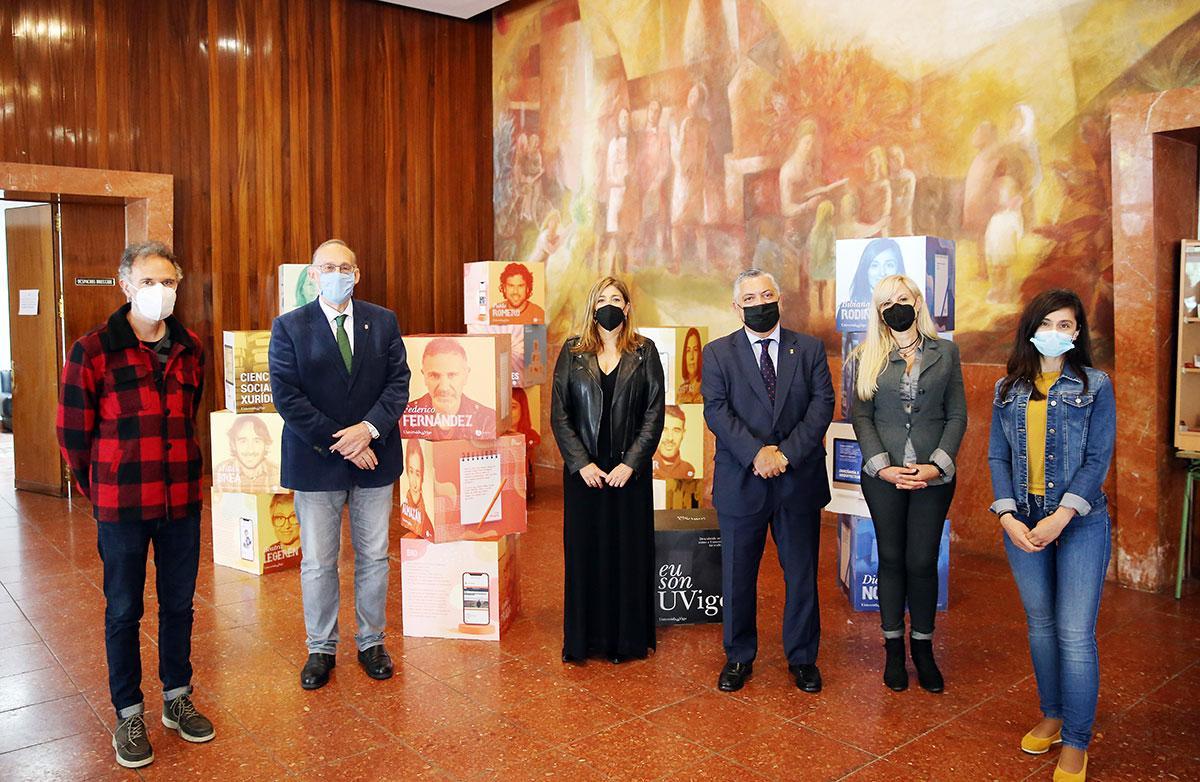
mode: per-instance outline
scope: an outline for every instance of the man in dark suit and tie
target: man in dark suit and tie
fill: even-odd
[[[285,424],[282,441],[282,484],[295,492],[295,510],[300,523],[302,597],[309,655],[301,673],[301,687],[314,690],[326,684],[337,657],[339,596],[338,558],[343,507],[349,506],[350,537],[355,553],[354,580],[358,660],[370,678],[385,679],[393,674],[393,664],[384,646],[388,573],[388,533],[393,485],[403,470],[403,451],[397,423],[408,401],[409,371],[398,322],[393,311],[351,297],[360,274],[353,251],[341,240],[330,240],[317,247],[308,273],[321,291],[318,299],[275,319],[270,342],[270,377],[275,405]]]
[[[751,268],[735,278],[733,305],[745,327],[704,347],[702,389],[706,422],[716,437],[713,494],[722,539],[725,665],[717,681],[720,691],[739,691],[751,673],[757,650],[757,578],[768,526],[778,550],[786,585],[782,638],[789,667],[799,689],[819,693],[822,682],[816,663],[820,630],[817,584],[820,509],[831,500],[825,471],[823,437],[833,417],[834,391],[823,344],[818,339],[779,327],[779,287],[771,274]]]

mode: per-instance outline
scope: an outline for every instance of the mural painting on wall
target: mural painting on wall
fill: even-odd
[[[727,283],[737,271],[753,265],[773,272],[784,290],[784,325],[822,336],[834,353],[834,239],[928,234],[957,240],[957,338],[971,362],[1003,362],[1021,302],[1038,290],[1057,285],[1075,288],[1090,307],[1100,363],[1111,362],[1112,290],[1108,101],[1118,95],[1200,84],[1200,1],[1145,4],[1130,0],[1032,0],[1000,5],[969,0],[947,15],[945,3],[922,0],[865,4],[790,0],[543,0],[510,3],[496,14],[493,42],[495,258],[546,261],[551,341],[567,336],[582,293],[597,275],[614,272],[631,281],[641,323],[707,324],[715,336],[736,327]]]

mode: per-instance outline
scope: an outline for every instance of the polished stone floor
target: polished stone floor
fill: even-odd
[[[395,633],[387,641],[399,670],[389,682],[370,681],[358,668],[351,643],[344,646],[330,685],[313,693],[298,688],[298,671],[305,655],[297,570],[258,579],[201,561],[193,652],[197,703],[214,721],[219,737],[208,745],[187,745],[149,720],[157,760],[139,773],[146,780],[413,780],[418,779],[587,780],[1050,780],[1056,754],[1030,758],[1016,750],[1021,734],[1038,718],[1022,613],[1004,561],[955,551],[952,557],[950,611],[941,615],[936,644],[948,687],[944,695],[886,691],[880,681],[881,648],[875,616],[853,613],[834,585],[834,527],[822,530],[822,667],[826,689],[817,697],[798,692],[787,676],[780,646],[781,579],[769,548],[760,587],[760,656],[750,683],[737,695],[720,694],[713,685],[723,659],[718,625],[674,627],[660,631],[658,653],[642,663],[563,666],[560,659],[561,566],[561,493],[548,472],[521,543],[523,612],[501,643],[401,638],[399,562],[394,562],[389,609]],[[88,508],[13,490],[8,471],[0,499],[0,780],[134,779],[113,762],[103,646],[101,574]],[[1089,777],[1098,780],[1200,779],[1200,596],[1182,600],[1109,587],[1099,621],[1102,685]],[[157,700],[155,602],[151,585],[142,629],[147,701]],[[353,606],[345,599],[341,617],[344,637],[352,635]],[[351,594],[352,564],[344,560],[343,596]]]

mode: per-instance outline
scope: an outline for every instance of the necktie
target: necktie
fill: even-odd
[[[345,313],[334,318],[337,325],[336,337],[337,343],[347,371],[350,372],[352,365],[352,352],[347,332],[345,328],[345,321],[348,316]]]
[[[774,404],[776,395],[777,377],[775,367],[769,352],[770,339],[762,339],[757,342],[761,347],[760,362],[760,371],[771,403]]]

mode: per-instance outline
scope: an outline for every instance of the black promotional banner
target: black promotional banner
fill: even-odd
[[[713,623],[722,622],[721,546],[715,510],[668,510],[655,512],[655,536],[656,566],[654,575],[656,620],[658,625]]]

